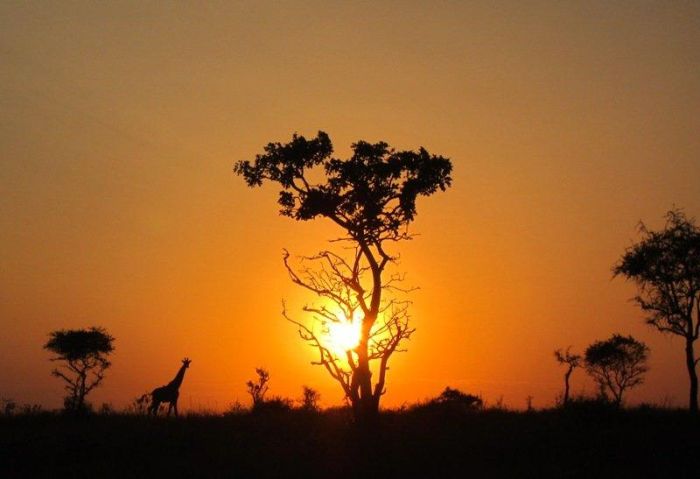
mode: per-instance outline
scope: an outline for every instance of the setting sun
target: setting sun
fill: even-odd
[[[56,2],[0,0],[0,443],[0,477],[149,477],[154,475],[272,477],[558,477],[696,477],[700,411],[700,1],[401,1],[241,0],[233,2]]]
[[[358,345],[360,338],[360,332],[361,322],[358,320],[354,320],[340,323],[328,323],[328,336],[329,346],[340,356],[344,356],[347,350],[351,350]]]

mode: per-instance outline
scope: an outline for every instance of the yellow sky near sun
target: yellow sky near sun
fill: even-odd
[[[635,289],[610,275],[610,267],[633,239],[640,218],[658,228],[663,213],[675,204],[700,217],[700,6],[694,3],[530,2],[473,3],[367,2],[252,2],[235,4],[123,3],[106,5],[5,2],[0,7],[0,333],[0,396],[55,407],[61,403],[62,390],[41,347],[51,329],[104,325],[117,339],[113,367],[92,400],[122,406],[138,395],[170,380],[186,355],[194,360],[183,385],[184,406],[222,409],[236,399],[246,400],[244,383],[259,365],[271,370],[271,393],[299,397],[303,383],[321,390],[324,404],[339,404],[342,395],[322,369],[308,365],[314,356],[280,315],[282,298],[297,309],[310,299],[289,282],[281,261],[282,247],[295,254],[315,253],[339,232],[321,221],[303,224],[277,216],[275,188],[249,189],[230,171],[234,161],[252,158],[269,141],[287,141],[295,131],[305,135],[328,131],[339,156],[346,156],[353,140],[385,141],[400,149],[423,147],[454,160],[454,188],[419,202],[415,240],[396,246],[409,282],[421,288],[412,294],[415,334],[406,353],[396,357],[389,374],[386,405],[398,405],[436,394],[449,385],[521,408],[530,394],[536,405],[551,404],[562,382],[551,351],[571,344],[577,350],[616,331],[633,334],[653,347],[648,382],[630,395],[632,400],[685,402],[686,390],[681,343],[647,328],[630,299]],[[573,390],[593,387],[578,373]]]

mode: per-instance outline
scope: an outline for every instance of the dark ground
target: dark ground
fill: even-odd
[[[344,411],[311,414],[295,411],[261,415],[199,416],[171,419],[123,415],[96,415],[80,418],[46,414],[0,417],[0,477],[306,477],[310,478],[379,477],[555,477],[559,478],[636,477],[700,477],[700,418],[685,412],[644,408],[629,411],[593,410],[554,410],[535,412],[511,412],[498,410],[475,412],[436,410],[383,413],[380,430],[369,439],[353,427]]]

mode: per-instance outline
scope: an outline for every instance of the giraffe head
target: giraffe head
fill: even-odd
[[[184,368],[188,368],[191,362],[192,361],[188,358],[184,358],[182,361]]]

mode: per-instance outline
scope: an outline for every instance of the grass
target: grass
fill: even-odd
[[[352,477],[616,477],[698,477],[697,437],[700,430],[700,418],[684,411],[647,408],[620,411],[585,407],[539,411],[517,412],[500,410],[458,411],[452,409],[430,408],[383,412],[380,429],[371,435],[355,429],[346,410],[311,413],[296,410],[257,414],[244,413],[225,416],[206,415],[166,419],[120,414],[98,415],[76,418],[47,413],[0,417],[0,477],[277,477],[337,478]]]

